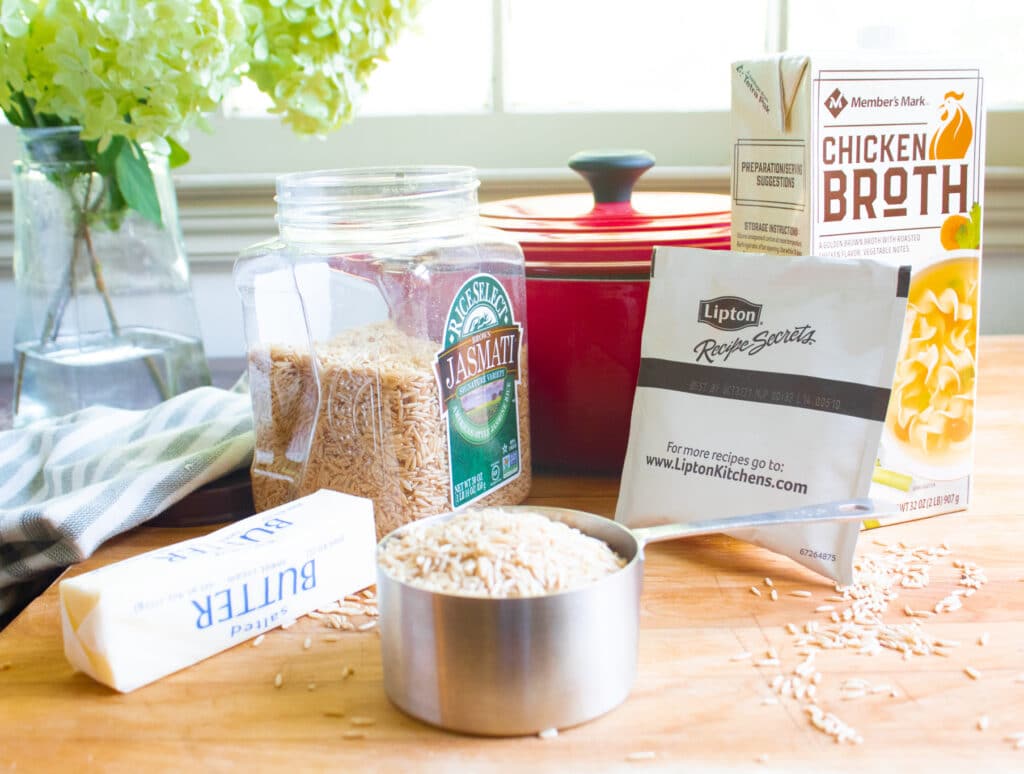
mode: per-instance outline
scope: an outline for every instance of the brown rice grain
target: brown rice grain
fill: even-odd
[[[494,507],[460,512],[446,520],[426,525],[415,525],[382,543],[378,558],[380,567],[396,581],[439,593],[492,598],[541,596],[584,586],[619,570],[626,564],[604,542],[539,513],[509,511]]]
[[[628,762],[635,762],[655,759],[656,753],[652,751],[638,751],[636,752],[632,752],[627,755],[625,759]]]
[[[345,330],[330,341],[316,344],[316,374],[310,352],[282,345],[250,351],[249,360],[256,437],[252,479],[255,507],[260,512],[325,487],[374,500],[378,538],[409,521],[452,510],[446,423],[442,414],[433,363],[441,345],[404,333],[391,321]],[[524,346],[517,390],[520,437],[520,475],[478,501],[479,506],[522,503],[531,486],[527,357]],[[295,452],[308,446],[308,459]]]

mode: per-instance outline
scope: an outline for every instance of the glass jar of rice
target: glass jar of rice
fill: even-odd
[[[256,441],[251,472],[255,505],[261,511],[324,487],[374,499],[379,536],[415,519],[469,505],[519,504],[528,494],[531,480],[524,259],[520,247],[500,234],[480,227],[477,218],[477,181],[474,170],[455,166],[342,170],[284,175],[277,180],[279,238],[245,250],[235,264],[234,276],[243,304]]]

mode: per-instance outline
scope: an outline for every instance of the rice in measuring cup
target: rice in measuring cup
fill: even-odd
[[[445,520],[415,525],[385,541],[379,552],[378,563],[391,577],[403,583],[430,591],[456,595],[498,598],[543,596],[585,586],[621,569],[627,562],[602,541],[586,535],[574,528],[535,512],[514,512],[499,508],[486,508],[460,512]]]

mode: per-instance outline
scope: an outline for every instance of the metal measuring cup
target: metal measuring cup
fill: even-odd
[[[697,522],[630,529],[606,517],[570,509],[539,506],[511,506],[503,509],[539,513],[607,543],[627,563],[621,570],[583,587],[543,596],[508,598],[458,596],[416,588],[388,576],[378,563],[377,585],[385,690],[391,701],[409,715],[444,729],[479,735],[514,736],[577,725],[612,710],[626,699],[636,678],[639,611],[645,545],[653,542],[751,527],[864,518],[884,511],[875,501],[866,498]],[[385,537],[377,547],[408,530],[452,518],[451,512],[406,525]]]

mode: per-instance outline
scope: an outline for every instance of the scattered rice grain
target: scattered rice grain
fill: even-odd
[[[652,760],[656,758],[656,753],[652,751],[638,751],[636,752],[632,752],[627,755],[625,759],[628,762],[634,762]]]
[[[989,639],[989,632],[984,632],[979,636],[978,641],[978,646],[987,646]]]
[[[307,650],[311,648],[312,646],[312,638],[307,636],[304,641],[303,644],[303,648]]]
[[[342,733],[342,738],[348,740],[352,740],[365,739],[367,735],[363,732],[354,730],[347,730]]]
[[[964,667],[964,673],[973,680],[977,680],[981,678],[981,673],[977,670],[970,666],[966,666],[968,667]]]
[[[776,589],[772,588],[770,592],[770,597],[772,601],[777,601],[779,597],[778,591]]]
[[[978,718],[976,724],[978,731],[984,731],[988,729],[990,724],[989,716],[983,715]]]
[[[751,586],[750,589],[751,593],[752,593],[756,596],[761,596],[761,593],[759,589],[755,586]]]
[[[538,735],[539,739],[548,740],[556,738],[558,735],[558,729],[553,727],[551,728],[545,729],[539,732]]]
[[[771,578],[769,577],[765,577],[764,580],[764,584],[768,587],[770,588],[774,586],[774,584]]]
[[[752,658],[752,654],[749,652],[741,652],[734,655],[729,659],[732,661],[737,661],[748,660]]]
[[[265,634],[260,634],[253,640],[252,645],[254,647],[258,647],[262,644],[265,639]]]
[[[275,675],[274,682],[274,688],[280,688],[283,684],[283,674],[279,672]]]
[[[350,724],[354,726],[373,726],[377,721],[373,718],[364,716],[353,716],[350,720]]]
[[[788,593],[792,596],[804,598],[808,598],[812,596],[811,592],[803,590],[796,590]]]

